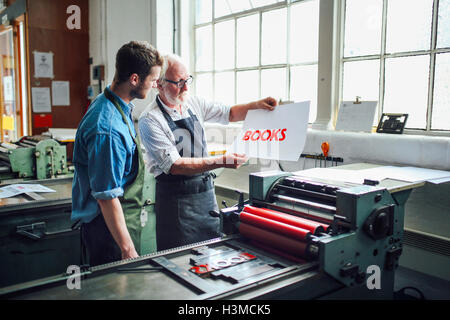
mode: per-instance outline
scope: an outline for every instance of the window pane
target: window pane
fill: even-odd
[[[229,5],[231,8],[232,13],[236,13],[251,9],[252,8],[249,0],[228,0]]]
[[[360,96],[362,101],[378,101],[379,97],[379,59],[375,60],[357,61],[344,63],[343,82],[343,90],[342,101],[350,101],[355,100],[356,96]]]
[[[208,22],[212,20],[212,1],[210,0],[196,0],[196,2],[195,9],[196,13],[195,23],[198,24],[204,23]]]
[[[430,50],[432,12],[433,0],[422,0],[418,1],[404,0],[389,0],[387,12],[387,36],[386,51],[390,53],[395,52],[400,52],[420,50]]]
[[[234,68],[235,60],[235,20],[231,20],[215,24],[215,69],[217,70],[230,69]]]
[[[196,95],[200,96],[204,98],[209,101],[213,101],[213,83],[212,74],[210,73],[203,73],[205,74],[200,74],[196,75],[195,79],[196,91]]]
[[[364,61],[344,62],[343,73],[343,88],[342,101],[354,101],[358,95],[362,101],[379,101],[379,60],[368,60]],[[378,124],[379,115],[377,109],[374,119],[374,125]]]
[[[212,25],[207,26],[196,29],[196,71],[203,71],[212,70]]]
[[[214,16],[217,18],[223,16],[231,14],[232,12],[227,0],[215,0]]]
[[[278,101],[281,99],[286,100],[286,68],[278,68],[276,69],[266,69],[261,71],[261,97],[266,97],[270,96],[274,98]]]
[[[388,113],[408,113],[409,116],[405,127],[424,129],[426,128],[427,105],[428,89],[429,65],[429,55],[417,56],[386,59],[385,70],[385,95],[383,112]]]
[[[286,63],[287,34],[286,26],[287,16],[287,8],[282,8],[284,9],[275,10],[263,13],[262,18],[262,42],[261,63],[264,65],[282,63]]]
[[[443,54],[437,54],[436,57],[435,80],[434,85],[434,94],[432,116],[432,123],[431,128],[434,129],[450,130],[450,53]]]
[[[308,1],[297,4],[291,6],[290,31],[290,44],[291,48],[290,55],[290,59],[291,63],[311,62],[318,61],[318,45],[319,23],[319,1]]]
[[[307,66],[299,66],[291,68],[291,76],[290,99],[295,102],[311,101],[310,109],[309,122],[311,123],[315,121],[317,114],[317,65],[309,65]]]
[[[215,18],[220,17],[234,13],[236,13],[251,9],[252,7],[249,0],[215,0]]]
[[[382,23],[382,16],[383,0],[346,0],[345,17],[345,30],[344,53],[344,57],[378,54],[380,53]]]
[[[281,2],[284,0],[250,0],[251,3],[254,8],[265,6],[279,2]]]
[[[247,17],[241,18],[237,20],[237,67],[244,67],[255,66],[259,64],[259,15],[252,15]]]
[[[259,70],[252,70],[250,71],[243,71],[237,73],[237,99],[236,103],[240,104],[241,103],[247,103],[259,99]]]
[[[438,26],[437,43],[437,47],[440,48],[446,47],[450,47],[450,0],[440,0],[439,3]]]
[[[234,99],[235,95],[235,79],[234,72],[223,72],[215,74],[215,101],[221,102],[230,105],[234,105],[235,103]]]

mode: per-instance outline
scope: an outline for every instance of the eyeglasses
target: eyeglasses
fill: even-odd
[[[189,85],[191,84],[193,80],[193,76],[189,76],[188,78],[184,80],[174,81],[166,79],[163,79],[166,81],[173,84],[177,85],[177,87],[181,89],[182,88],[186,85],[185,84]]]

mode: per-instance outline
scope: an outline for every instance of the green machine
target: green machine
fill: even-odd
[[[223,235],[217,238],[159,252],[153,252],[138,258],[119,261],[104,265],[80,269],[81,290],[71,290],[67,285],[74,275],[67,273],[0,289],[0,297],[8,299],[118,299],[303,299],[393,299],[395,273],[402,250],[405,204],[412,189],[422,185],[386,179],[378,183],[369,180],[364,184],[347,183],[301,176],[301,172],[258,172],[249,175],[249,199],[244,201],[242,192],[236,205],[223,208],[218,212],[207,213],[221,220]]]
[[[72,201],[72,177],[49,179],[21,182],[25,184],[39,184],[56,191],[48,193],[27,193],[8,198],[0,199],[0,262],[0,288],[61,274],[66,272],[68,267],[72,265],[80,266],[89,263],[82,259],[82,251],[80,227],[80,223],[71,221]],[[153,175],[148,173],[145,178],[144,194],[147,199],[146,205],[141,215],[142,228],[140,254],[148,254],[156,252],[155,215],[154,211],[155,195],[155,183]]]
[[[66,146],[47,136],[27,136],[21,138],[17,143],[2,143],[0,147],[0,183],[5,183],[9,181],[26,180],[35,180],[50,179],[62,177],[73,176],[73,167],[69,166],[67,161]]]
[[[40,184],[56,192],[44,193],[28,192],[8,198],[0,198],[0,266],[0,287],[8,286],[64,273],[70,265],[81,265],[85,263],[82,259],[81,248],[80,223],[71,221],[72,201],[72,182],[74,170],[67,161],[66,146],[47,136],[24,137],[14,144],[4,143],[0,146],[0,183],[4,186],[15,183],[28,184]],[[153,175],[146,171],[144,194],[147,200],[144,209],[141,213],[141,222],[142,228],[140,253],[148,254],[156,251],[155,218],[154,210],[155,198],[155,180]]]
[[[387,298],[393,293],[394,277],[394,272],[398,265],[398,260],[402,252],[402,246],[405,204],[412,190],[417,184],[389,181],[385,181],[385,186],[369,182],[369,185],[355,185],[339,182],[332,182],[321,179],[314,179],[278,172],[250,174],[250,203],[260,208],[268,208],[317,222],[322,222],[330,226],[328,232],[317,235],[309,239],[311,257],[319,262],[320,270],[347,287],[367,287],[367,278],[377,271],[382,274],[380,286]]]

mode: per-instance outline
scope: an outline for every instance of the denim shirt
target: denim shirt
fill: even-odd
[[[123,196],[125,187],[134,181],[138,170],[138,155],[136,151],[136,146],[130,134],[129,128],[112,102],[102,93],[92,103],[80,123],[77,130],[74,147],[73,161],[75,170],[72,187],[72,221],[81,219],[84,224],[92,221],[101,211],[96,199],[108,200]],[[134,137],[136,134],[131,115],[133,104],[127,104],[110,90],[108,85],[107,89],[115,96],[129,123]]]

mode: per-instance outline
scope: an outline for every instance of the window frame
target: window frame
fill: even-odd
[[[344,85],[343,80],[344,62],[379,60],[379,76],[378,113],[379,117],[377,123],[383,112],[385,93],[385,68],[386,60],[392,58],[415,56],[429,56],[430,58],[428,81],[426,120],[426,129],[406,128],[403,132],[404,134],[417,135],[425,135],[450,136],[450,130],[436,129],[431,129],[432,114],[433,110],[434,88],[435,77],[436,55],[440,53],[450,53],[450,48],[436,48],[438,23],[438,14],[439,0],[433,0],[431,27],[431,36],[429,49],[425,50],[410,51],[390,53],[386,53],[387,25],[387,20],[388,0],[383,0],[381,35],[381,45],[379,54],[348,57],[344,57],[345,29],[346,0],[337,1],[335,9],[339,12],[339,22],[338,26],[339,40],[339,59],[338,63],[339,67],[338,80],[335,84],[335,88],[338,93],[337,105],[335,105],[336,115],[343,98],[343,89]]]
[[[345,22],[345,0],[333,0],[329,1],[319,0],[319,20],[325,22],[319,23],[319,49],[317,65],[317,113],[316,120],[310,124],[311,128],[321,130],[334,130],[339,107],[342,99],[343,81],[343,63],[352,60],[364,60],[364,56],[347,58],[343,61]],[[405,129],[403,134],[410,135],[433,136],[450,136],[450,130],[431,130],[432,108],[433,96],[434,82],[436,54],[450,52],[450,48],[436,48],[438,20],[437,22],[439,0],[434,0],[433,5],[431,44],[431,50],[413,52],[408,55],[417,55],[425,53],[430,55],[430,71],[429,75],[426,129]],[[287,0],[278,3],[217,18],[212,17],[212,22],[195,25],[195,0],[191,0],[189,31],[184,34],[190,36],[189,46],[192,48],[188,50],[192,70],[195,70],[195,28],[201,26],[212,24],[238,16],[250,15],[256,11],[265,11],[289,6],[303,0]],[[385,53],[387,13],[387,0],[383,0],[382,34],[383,60],[380,55],[371,55],[372,59],[380,59],[380,70],[383,70],[383,76],[380,76],[379,97],[379,116],[381,116],[384,99],[384,72],[386,59],[398,56],[405,56],[409,54],[399,53]],[[303,64],[290,64],[290,48],[288,47],[288,60],[282,67],[286,68],[287,79],[287,97],[290,97],[291,66],[295,66]],[[235,102],[237,91],[236,72],[234,68],[235,78]],[[290,29],[288,23],[288,45],[290,37]],[[212,73],[214,82],[214,70],[203,73]],[[260,74],[262,68],[260,64],[258,68]],[[290,10],[288,10],[288,20],[290,17]],[[214,37],[211,43],[214,47]],[[194,81],[193,89],[196,90]],[[270,68],[275,66],[263,66]],[[260,18],[260,26],[262,21]]]
[[[212,74],[213,97],[215,97],[215,74],[223,72],[234,72],[234,91],[233,104],[242,102],[237,101],[238,77],[238,72],[254,70],[257,70],[259,75],[258,79],[259,97],[264,98],[261,96],[262,74],[262,70],[282,68],[286,70],[286,78],[285,99],[290,100],[291,94],[291,67],[316,65],[318,69],[319,61],[319,57],[316,61],[312,61],[297,63],[291,63],[290,54],[291,49],[290,44],[290,18],[291,12],[290,7],[300,2],[306,2],[314,0],[286,0],[272,4],[251,9],[240,12],[227,15],[216,18],[214,17],[215,1],[212,1],[212,20],[204,23],[195,24],[195,7],[196,1],[192,0],[192,31],[193,38],[192,43],[193,49],[191,54],[194,79],[201,74]],[[238,19],[249,16],[257,14],[259,17],[259,38],[258,61],[257,66],[245,67],[237,67],[237,47],[235,44],[234,53],[234,68],[215,70],[215,25],[221,22],[234,20],[234,39],[236,45],[237,41],[237,23]],[[286,62],[282,63],[263,65],[261,60],[262,50],[262,34],[263,14],[267,12],[287,8],[286,34],[287,38],[286,51]],[[212,70],[204,71],[199,71],[195,70],[196,60],[195,54],[196,32],[197,29],[208,25],[212,25]],[[195,83],[193,89],[197,92]]]

